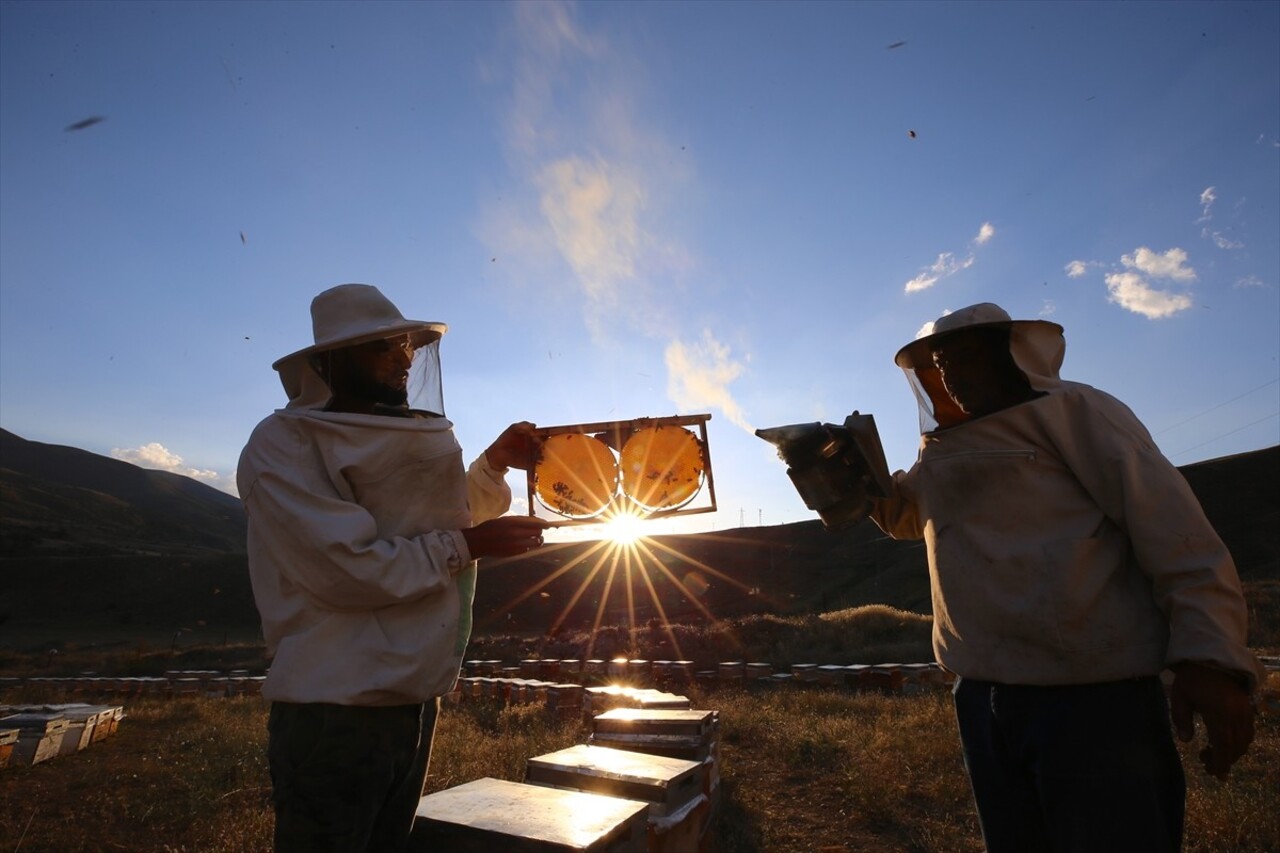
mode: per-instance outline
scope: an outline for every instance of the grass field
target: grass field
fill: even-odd
[[[825,689],[776,689],[691,691],[695,707],[719,709],[722,722],[722,809],[714,834],[719,853],[767,853],[801,851],[979,851],[981,842],[956,741],[948,695],[884,696]],[[75,755],[0,773],[0,851],[148,851],[233,852],[269,850],[272,821],[265,758],[266,705],[258,698],[146,700],[132,702],[117,735]],[[539,707],[468,704],[446,707],[441,718],[427,787],[430,792],[482,777],[522,780],[525,759],[585,741],[589,730],[578,721],[556,722]],[[1263,717],[1255,746],[1224,785],[1194,770],[1190,749],[1184,750],[1188,769],[1188,851],[1274,851],[1280,848],[1280,782],[1274,768],[1280,765],[1280,717]]]
[[[854,693],[838,687],[785,685],[716,689],[697,684],[685,691],[696,708],[720,711],[722,806],[714,834],[717,853],[835,853],[839,851],[979,851],[982,846],[957,741],[949,696],[944,691],[902,696]],[[272,823],[265,755],[267,705],[259,698],[142,698],[127,701],[126,718],[115,736],[78,754],[0,772],[0,853],[11,851],[191,851],[256,851],[269,849]],[[604,630],[591,638],[560,638],[557,645],[513,637],[478,639],[472,657],[513,661],[525,656],[666,657],[649,651],[678,646],[683,655],[701,662],[735,659],[824,663],[876,663],[927,660],[929,618],[881,606],[803,617],[751,617],[699,629],[683,626]],[[1202,776],[1194,756],[1199,744],[1181,746],[1188,778],[1187,851],[1280,852],[1280,714],[1262,715],[1253,748],[1225,784]],[[520,781],[528,758],[586,741],[590,730],[580,721],[554,722],[541,706],[468,702],[444,707],[427,784],[428,793],[485,776]],[[0,649],[1,674],[161,674],[167,669],[259,669],[266,663],[260,647],[249,645],[168,648],[127,644],[105,648],[64,647],[59,655]],[[68,701],[26,685],[0,698],[8,702]],[[1272,688],[1280,692],[1280,674],[1272,674]]]

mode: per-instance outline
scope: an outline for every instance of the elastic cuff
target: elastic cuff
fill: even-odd
[[[445,534],[443,538],[451,547],[452,553],[448,559],[448,565],[451,573],[455,574],[468,566],[472,560],[468,545],[460,530],[441,531]]]

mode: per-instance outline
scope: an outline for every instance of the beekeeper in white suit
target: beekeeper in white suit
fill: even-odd
[[[315,343],[274,363],[290,402],[258,424],[241,455],[236,481],[248,516],[248,564],[271,664],[262,695],[271,701],[269,755],[276,819],[275,846],[280,851],[393,851],[405,848],[424,783],[439,700],[455,683],[468,637],[478,558],[518,555],[541,545],[545,522],[525,516],[503,516],[512,498],[503,473],[527,466],[534,424],[514,423],[467,468],[444,411],[438,348],[445,324],[407,319],[375,286],[346,283],[318,294],[311,306]]]

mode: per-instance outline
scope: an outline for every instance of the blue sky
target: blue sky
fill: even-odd
[[[447,409],[469,459],[514,419],[552,425],[706,412],[720,512],[652,523],[656,533],[811,519],[757,427],[875,414],[891,468],[910,466],[919,438],[914,400],[892,354],[939,314],[980,301],[997,301],[1018,318],[1049,318],[1067,328],[1066,378],[1092,383],[1128,402],[1177,465],[1273,445],[1280,433],[1280,3],[1211,3],[24,3],[0,3],[0,426],[21,436],[179,471],[229,489],[239,451],[255,423],[285,401],[270,362],[310,343],[309,299],[323,288],[350,280],[377,284],[409,317],[450,323],[442,348]]]

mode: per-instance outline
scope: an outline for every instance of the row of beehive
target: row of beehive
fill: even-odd
[[[123,706],[72,704],[50,705],[0,705],[0,768],[11,766],[29,766],[60,756],[75,753],[114,734],[124,716]]]
[[[790,665],[788,672],[775,672],[771,663],[738,661],[718,663],[716,669],[697,670],[693,661],[673,661],[616,658],[612,660],[585,660],[526,659],[513,666],[499,661],[465,661],[464,671],[468,677],[492,677],[534,679],[553,682],[584,683],[604,681],[623,681],[633,684],[679,685],[696,682],[703,684],[750,682],[822,684],[896,692],[910,692],[928,686],[946,687],[954,683],[954,676],[936,663],[824,665],[802,663]]]
[[[550,710],[589,714],[592,731],[588,743],[527,759],[524,783],[485,778],[422,797],[415,822],[412,850],[446,849],[464,853],[570,850],[591,853],[686,853],[706,848],[719,794],[719,719],[716,711],[691,710],[688,698],[651,689],[616,686],[589,687],[516,678],[461,678],[456,701],[491,699],[513,703],[543,701]]]
[[[250,676],[247,671],[234,671],[230,674],[213,671],[173,671],[162,676],[107,677],[90,675],[57,677],[0,677],[0,690],[25,686],[57,690],[74,695],[99,697],[126,698],[137,696],[202,696],[217,697],[260,694],[265,676]]]
[[[460,677],[455,689],[444,698],[447,703],[490,700],[505,704],[543,704],[551,714],[563,719],[583,718],[589,721],[597,714],[619,707],[647,710],[688,709],[690,700],[686,697],[651,688],[642,688],[619,685],[586,686],[570,682],[561,683],[514,677]]]

